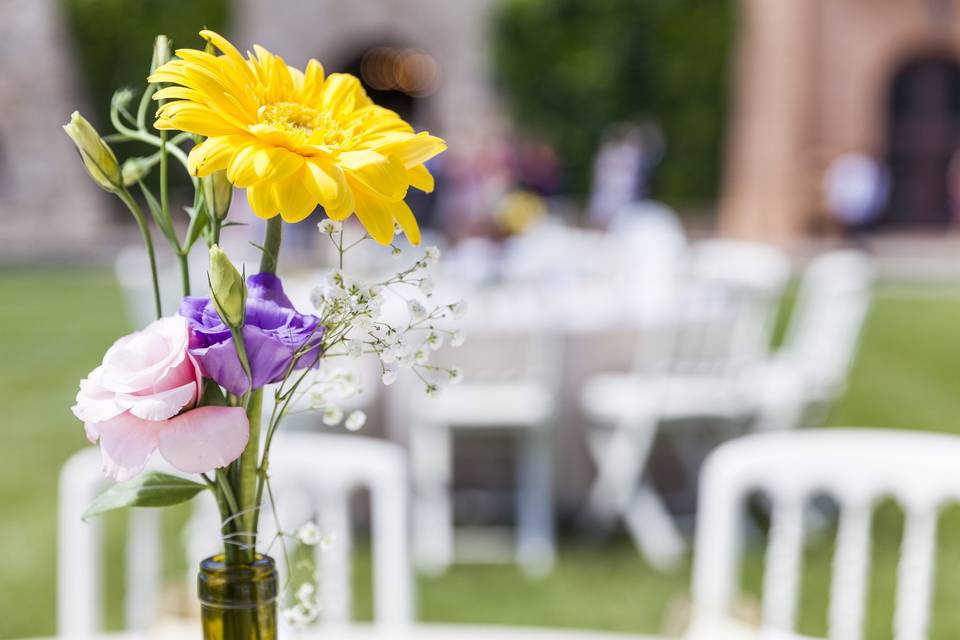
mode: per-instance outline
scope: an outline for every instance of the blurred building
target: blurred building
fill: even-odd
[[[80,248],[102,230],[109,217],[104,210],[96,189],[85,175],[72,143],[61,129],[74,109],[83,109],[77,67],[71,55],[69,42],[56,0],[4,0],[0,5],[0,160],[0,256],[34,258],[41,254],[47,256],[65,247]]]
[[[721,207],[721,227],[731,234],[786,242],[829,224],[822,187],[827,166],[840,156],[854,153],[873,158],[885,166],[889,177],[889,197],[868,228],[942,230],[958,215],[960,195],[960,163],[957,154],[960,124],[960,0],[741,0],[735,97],[730,124],[725,193]]]
[[[438,2],[434,0],[365,0],[361,2],[343,2],[339,0],[284,0],[281,7],[273,0],[233,0],[235,41],[244,45],[259,43],[295,65],[312,57],[321,60],[328,72],[347,71],[361,77],[375,101],[397,111],[417,127],[439,131],[455,145],[458,131],[470,136],[495,120],[497,112],[488,73],[488,32],[494,0],[458,0],[454,2]]]

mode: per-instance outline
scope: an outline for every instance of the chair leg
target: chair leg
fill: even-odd
[[[315,549],[316,559],[320,572],[320,590],[322,607],[322,620],[325,625],[340,626],[348,624],[352,618],[351,585],[351,527],[348,495],[344,492],[332,492],[322,498],[319,521],[321,530],[332,537],[331,544],[325,548],[319,544]]]
[[[162,578],[161,573],[160,512],[155,509],[132,509],[129,515],[129,527],[126,550],[126,575],[125,620],[127,629],[142,630],[151,627],[157,614],[156,608],[159,601],[158,588]]]
[[[521,436],[517,458],[518,470],[517,515],[517,540],[516,559],[526,574],[532,577],[542,577],[551,571],[555,558],[555,541],[553,499],[551,431],[545,426],[525,431]]]
[[[646,482],[639,487],[623,512],[624,521],[631,538],[648,563],[661,572],[670,572],[677,569],[687,550],[687,546],[660,496]]]
[[[101,487],[102,481],[88,472],[92,464],[95,470],[99,465],[99,452],[92,448],[70,458],[62,469],[59,482],[58,521],[57,629],[60,635],[70,637],[93,636],[103,628],[102,604],[103,580],[102,546],[103,524],[100,518],[83,523],[82,515]]]
[[[620,517],[624,521],[637,549],[652,566],[665,572],[674,569],[686,550],[686,545],[662,500],[647,483],[641,483],[657,431],[657,422],[650,418],[646,425],[617,426],[602,443],[599,434],[594,433],[588,442],[591,453],[597,466],[597,477],[590,491],[587,508],[602,518]]]
[[[656,433],[656,423],[651,420],[649,424],[641,426],[617,427],[604,433],[599,431],[593,431],[588,438],[588,447],[597,469],[597,474],[589,492],[587,505],[589,510],[602,519],[612,519],[619,515],[627,505],[644,470]]]
[[[452,562],[454,538],[453,508],[451,496],[452,458],[450,430],[445,427],[436,425],[417,425],[410,432],[410,445],[411,473],[413,481],[413,505],[415,560],[418,568],[425,573],[436,575],[444,573]]]

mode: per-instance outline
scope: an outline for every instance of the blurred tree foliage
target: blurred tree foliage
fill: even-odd
[[[128,86],[139,92],[143,89],[150,64],[155,36],[162,33],[171,37],[174,48],[190,47],[201,48],[202,43],[197,33],[201,28],[224,29],[228,19],[228,0],[61,0],[65,16],[70,27],[79,61],[79,70],[85,82],[95,123],[104,130],[108,129],[110,97],[117,88]]]
[[[728,77],[728,65],[734,32],[735,2],[724,0],[502,0],[494,25],[494,57],[497,79],[520,126],[555,145],[564,160],[569,190],[579,194],[586,193],[597,148],[610,124],[626,121],[652,121],[661,125],[667,140],[666,156],[654,172],[654,194],[676,206],[709,200],[717,194]]]

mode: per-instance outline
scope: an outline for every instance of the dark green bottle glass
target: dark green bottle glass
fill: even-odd
[[[202,561],[198,578],[198,592],[201,605],[204,640],[274,640],[277,636],[277,612],[278,579],[274,559],[259,554],[251,564],[225,564],[223,555],[217,555]]]

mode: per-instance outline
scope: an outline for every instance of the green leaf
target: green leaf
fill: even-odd
[[[200,404],[202,406],[228,406],[227,400],[220,386],[210,378],[204,378],[203,393]]]
[[[148,205],[150,211],[155,222],[165,236],[175,247],[180,247],[170,219],[164,215],[160,204],[152,193],[141,180],[138,183]]]
[[[186,208],[187,212],[191,219],[188,228],[183,248],[186,253],[190,250],[203,231],[208,225],[209,219],[205,209],[202,204],[195,209],[191,207]]]
[[[207,488],[205,485],[173,475],[157,472],[147,472],[130,481],[116,484],[97,497],[83,515],[83,520],[114,510],[129,507],[160,507],[173,505],[188,501],[200,492]]]

